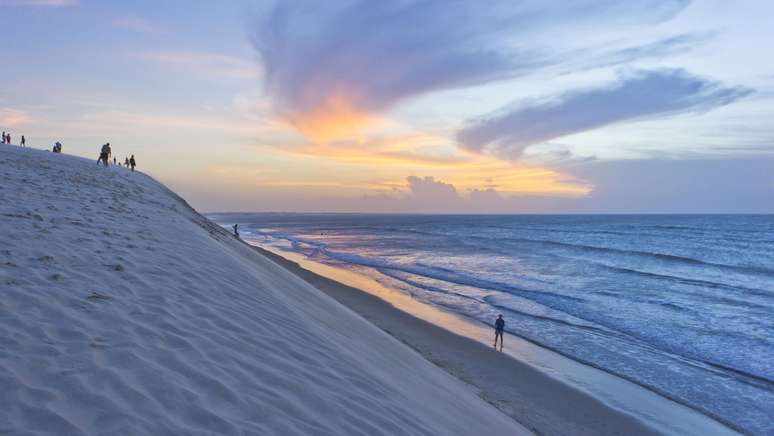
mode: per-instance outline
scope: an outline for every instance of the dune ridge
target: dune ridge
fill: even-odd
[[[195,212],[180,197],[146,175],[117,167],[104,168],[87,159],[4,145],[0,147],[0,433],[31,434],[529,434],[527,430],[478,397],[476,391],[425,360],[421,356]]]

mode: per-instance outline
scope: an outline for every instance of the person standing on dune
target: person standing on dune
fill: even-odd
[[[110,158],[111,152],[110,144],[108,143],[107,143],[102,146],[100,154],[98,161],[98,163],[101,162],[107,167],[108,165],[108,159]]]
[[[24,135],[21,136],[20,145],[23,147],[27,146],[26,145],[26,139]]]
[[[136,164],[135,158],[134,155],[131,155],[131,158],[129,159],[129,163],[131,167],[131,171],[133,172],[135,168]]]
[[[499,314],[494,324],[495,328],[495,335],[494,348],[497,349],[497,340],[499,336],[500,342],[500,351],[502,351],[503,345],[503,337],[505,322],[502,314]]]

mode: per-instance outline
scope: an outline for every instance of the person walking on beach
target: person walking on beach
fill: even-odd
[[[21,136],[20,145],[23,147],[27,146],[26,145],[26,139],[24,135]]]
[[[129,168],[130,164],[129,159],[128,157],[125,157],[124,166],[127,168]]]
[[[234,236],[238,238],[239,238],[238,228],[238,224],[235,224],[231,227],[233,227]]]
[[[4,130],[2,133],[2,144],[3,144],[7,143],[5,142],[6,138],[6,134]]]
[[[136,164],[135,158],[134,155],[131,155],[129,162],[131,169],[132,173],[134,171]]]
[[[505,322],[501,313],[496,320],[494,325],[495,329],[495,335],[494,348],[497,349],[497,340],[499,336],[500,342],[500,351],[502,351],[503,345],[503,337]]]

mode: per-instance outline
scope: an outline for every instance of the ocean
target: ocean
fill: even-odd
[[[624,378],[698,410],[749,434],[774,434],[774,256],[774,216],[730,215],[463,215],[267,214],[213,214],[209,217],[223,225],[239,224],[243,239],[260,246],[303,254],[315,261],[361,273],[421,301],[489,325],[500,312],[505,318],[507,331],[576,360]]]

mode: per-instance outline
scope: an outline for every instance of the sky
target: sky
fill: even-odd
[[[140,0],[0,0],[0,56],[0,128],[11,133],[14,144],[23,133],[31,147],[46,148],[60,140],[65,152],[96,159],[101,144],[109,141],[118,159],[134,153],[140,169],[167,184],[202,212],[253,211],[433,213],[774,213],[774,58],[772,54],[774,2],[759,0],[624,0],[514,1],[400,0],[260,1]]]

